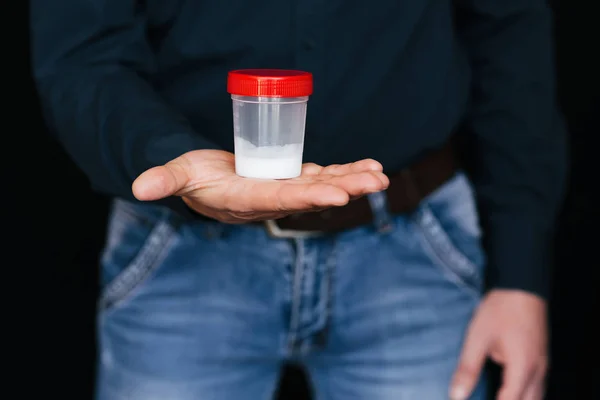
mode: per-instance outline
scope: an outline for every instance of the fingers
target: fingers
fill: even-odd
[[[498,393],[498,400],[522,400],[526,389],[534,376],[535,369],[529,366],[525,358],[523,357],[513,357],[512,359],[508,359],[504,367],[503,372],[502,385]]]
[[[513,356],[507,359],[504,366],[502,384],[498,394],[498,400],[543,400],[544,378],[546,369],[545,364],[520,353],[515,353]]]
[[[237,188],[233,191],[228,191],[226,195],[220,198],[225,200],[225,205],[220,200],[220,204],[230,211],[244,213],[261,212],[277,212],[286,213],[312,210],[345,205],[353,198],[366,194],[382,190],[387,187],[388,180],[386,176],[380,173],[363,172],[363,173],[332,177],[326,181],[320,180],[305,180],[300,182],[270,181],[259,181],[247,180],[243,181],[244,185]]]
[[[350,199],[386,189],[389,184],[389,179],[380,170],[382,165],[372,160],[364,160],[352,164],[336,165],[325,167],[309,163],[303,165],[303,179],[286,181],[270,182],[254,182],[251,187],[247,186],[233,196],[238,200],[244,193],[246,199],[244,209],[260,211],[276,210],[282,212],[304,211],[343,205],[347,204]],[[249,193],[256,194],[248,197]]]
[[[526,390],[523,400],[543,400],[544,398],[544,386],[543,382],[535,382],[530,384],[528,388]]]
[[[459,364],[453,378],[450,390],[450,400],[466,400],[470,395],[478,383],[482,370],[486,360],[489,348],[489,341],[488,336],[482,334],[477,324],[473,324],[466,338],[462,353],[459,360]]]
[[[359,173],[353,173],[346,175],[334,176],[330,176],[326,179],[323,179],[323,182],[337,186],[347,192],[351,197],[355,197],[384,190],[389,186],[389,180],[386,175],[380,172],[361,172]]]
[[[271,182],[267,183],[262,183],[253,191],[257,195],[246,197],[246,201],[243,207],[246,209],[262,212],[274,211],[281,212],[305,211],[323,207],[341,206],[347,204],[350,198],[347,192],[336,186],[319,182],[305,183],[300,185],[288,184],[281,184],[278,182]]]
[[[302,165],[302,176],[312,176],[320,174],[320,173],[323,169],[323,167],[317,164],[313,163],[307,163]]]
[[[191,172],[184,156],[182,156],[162,166],[155,167],[148,170],[143,173],[133,182],[132,189],[134,195],[138,200],[145,201],[152,201],[161,199],[176,194],[184,189],[190,179]]]
[[[545,395],[546,387],[546,376],[548,369],[548,363],[546,359],[542,357],[542,361],[540,361],[535,375],[525,393],[524,400],[543,400]]]
[[[381,172],[383,169],[382,165],[378,162],[372,159],[364,159],[356,162],[345,164],[335,164],[324,167],[314,163],[307,163],[303,165],[302,176],[328,175],[345,175],[355,173],[374,171],[375,172]]]
[[[322,175],[343,175],[355,173],[366,172],[372,171],[375,172],[380,172],[384,169],[381,164],[375,160],[371,159],[364,159],[359,161],[351,163],[341,165],[337,164],[327,166],[322,169],[319,174]]]
[[[381,164],[372,160],[364,160],[355,163],[337,166],[324,167],[309,163],[303,165],[302,176],[296,179],[284,180],[260,180],[241,178],[234,176],[230,179],[201,190],[195,190],[189,194],[200,204],[209,208],[251,219],[256,218],[256,214],[277,213],[284,215],[290,213],[307,211],[345,205],[353,198],[386,189],[390,181],[381,171]],[[173,194],[184,195],[186,185],[191,179],[192,172],[187,171],[186,165],[176,161],[150,171],[139,177],[134,186],[136,197],[143,199],[155,199],[165,197]],[[153,186],[149,183],[150,179],[156,181]]]
[[[366,194],[382,190],[388,187],[382,181],[388,182],[384,174],[379,177],[370,173],[362,173],[349,175],[325,181],[315,181],[288,183],[279,181],[271,182],[252,182],[251,186],[245,186],[234,193],[228,193],[227,199],[229,199],[225,205],[228,210],[238,212],[279,212],[286,213],[313,210],[346,205],[351,199]]]
[[[341,187],[349,193],[351,197],[356,197],[386,189],[389,185],[389,179],[382,171],[382,165],[377,161],[370,159],[365,159],[352,163],[340,165],[335,164],[322,168],[316,178]]]
[[[226,211],[238,213],[286,213],[312,210],[321,207],[328,207],[346,205],[350,199],[347,192],[340,188],[326,183],[315,181],[308,181],[300,183],[288,183],[280,181],[268,181],[240,180],[241,185],[232,188],[218,198],[219,202],[214,202],[213,207],[222,208]]]
[[[332,185],[318,182],[305,185],[301,187],[293,185],[283,185],[278,192],[278,200],[282,210],[303,210],[345,205],[350,201],[350,196],[346,191],[339,187]]]

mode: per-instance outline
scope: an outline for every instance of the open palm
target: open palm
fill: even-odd
[[[382,165],[376,161],[369,159],[341,165],[332,165],[324,167],[314,164],[303,164],[301,177],[285,180],[267,180],[243,178],[235,174],[234,155],[228,152],[215,150],[198,150],[187,153],[164,165],[150,169],[139,176],[133,184],[133,192],[136,198],[143,201],[158,200],[172,195],[181,196],[188,206],[202,214],[229,223],[239,223],[280,218],[293,213],[312,211],[347,204],[351,199],[386,189],[390,182],[382,172]]]

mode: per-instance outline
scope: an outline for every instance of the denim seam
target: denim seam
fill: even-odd
[[[293,276],[291,302],[290,306],[291,310],[290,317],[290,323],[288,341],[288,349],[291,354],[293,354],[295,349],[298,333],[298,329],[300,325],[301,311],[302,293],[304,278],[304,253],[305,249],[303,239],[295,239],[296,255],[294,263],[294,271]]]
[[[108,311],[131,296],[134,291],[145,281],[150,277],[151,273],[155,271],[167,254],[167,250],[173,236],[174,230],[168,221],[163,220],[152,230],[143,246],[133,261],[126,267],[104,291],[99,301],[98,306],[99,311],[104,312]]]
[[[477,272],[477,266],[472,262],[458,249],[454,245],[431,210],[428,206],[423,206],[417,211],[416,218],[416,225],[421,233],[422,241],[427,251],[432,257],[435,264],[441,268],[444,275],[458,286],[465,290],[476,299],[480,298],[480,293],[476,287],[480,279]],[[466,280],[464,276],[469,278],[473,277],[473,285]]]
[[[336,271],[337,246],[337,241],[332,244],[333,247],[327,259],[326,264],[326,292],[324,297],[326,298],[326,302],[324,311],[325,315],[325,321],[323,329],[325,329],[327,334],[330,326],[333,308],[334,297],[334,293],[333,293],[336,275],[337,269]]]

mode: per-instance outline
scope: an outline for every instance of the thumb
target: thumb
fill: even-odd
[[[138,200],[145,201],[149,201],[158,200],[176,194],[185,188],[190,179],[190,172],[186,166],[190,164],[185,162],[180,157],[162,166],[152,168],[144,172],[133,182],[132,187],[133,194]]]
[[[482,335],[480,331],[476,329],[471,329],[466,338],[462,353],[460,357],[458,366],[453,377],[450,392],[450,400],[466,400],[470,395],[477,384],[486,359],[490,343],[486,335]]]

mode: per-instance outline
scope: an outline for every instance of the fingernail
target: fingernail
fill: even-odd
[[[450,400],[466,400],[467,396],[467,393],[465,388],[461,386],[456,386],[451,389],[450,396]]]

